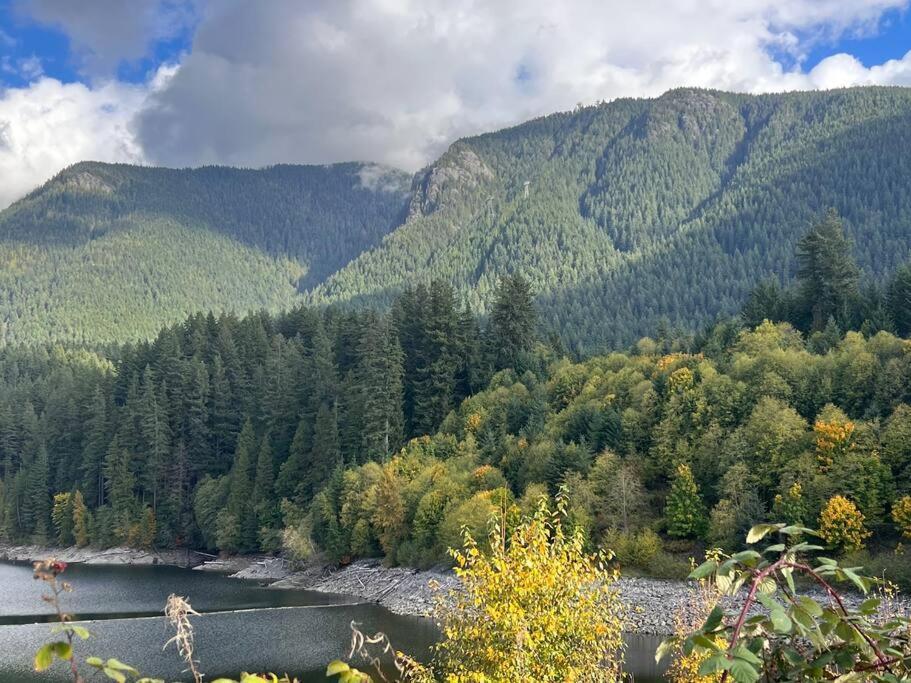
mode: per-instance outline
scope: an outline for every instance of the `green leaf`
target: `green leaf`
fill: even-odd
[[[720,605],[716,605],[709,614],[702,628],[702,632],[712,632],[721,624],[724,614],[723,610]]]
[[[753,560],[757,560],[761,558],[761,555],[757,552],[753,550],[745,550],[734,554],[730,558],[738,562],[744,563]]]
[[[707,658],[700,666],[698,672],[699,676],[709,676],[714,673],[729,669],[732,663],[724,653],[720,653]]]
[[[59,659],[68,661],[71,659],[73,654],[72,647],[69,642],[59,641],[51,644],[55,655]]]
[[[808,596],[800,596],[798,599],[801,609],[811,616],[815,618],[822,616],[823,610],[821,606],[813,599]]]
[[[750,529],[747,535],[746,541],[749,545],[757,542],[763,538],[770,532],[779,527],[773,524],[758,524]]]
[[[783,609],[777,609],[770,612],[770,615],[773,626],[776,632],[780,634],[787,634],[791,632],[793,625],[791,620]]]
[[[739,658],[758,666],[762,665],[762,660],[745,645],[742,643],[736,647],[732,653],[735,658]]]
[[[350,671],[350,666],[346,663],[339,660],[331,661],[327,667],[326,676],[329,677],[340,674],[346,672]]]
[[[102,670],[105,675],[110,679],[116,681],[119,683],[125,683],[126,677],[123,672],[118,670],[107,667],[104,667]]]
[[[87,640],[90,636],[89,631],[83,627],[75,625],[70,625],[69,630],[74,634],[83,640]]]
[[[124,671],[133,674],[134,676],[138,675],[138,671],[134,668],[129,665],[125,664],[114,658],[109,658],[105,663],[105,667],[109,669],[120,671]]]
[[[85,663],[90,666],[97,668],[102,668],[104,664],[100,658],[95,656],[90,657],[86,658]]]
[[[850,569],[843,568],[842,571],[847,578],[864,594],[868,593],[869,586],[865,580]]]
[[[796,591],[796,589],[793,577],[793,568],[789,567],[785,567],[780,570],[780,572],[785,579],[789,589],[793,595]]]
[[[41,647],[36,653],[34,659],[34,667],[36,671],[41,672],[50,667],[54,659],[54,650],[53,650],[55,643],[50,643]]]
[[[859,608],[859,612],[866,614],[871,614],[875,613],[882,601],[878,598],[869,598],[862,603]]]
[[[693,643],[701,648],[709,650],[717,651],[721,648],[714,641],[714,640],[702,634],[697,634],[692,637]]]
[[[662,641],[656,650],[655,657],[655,662],[658,663],[671,652],[677,645],[680,640],[676,637],[669,637]],[[337,673],[327,669],[327,677]],[[333,664],[344,664],[340,662],[334,662],[329,665],[331,669]]]
[[[739,683],[752,683],[758,680],[760,675],[753,665],[745,660],[740,658],[735,658],[731,666],[730,672],[735,681]]]
[[[697,580],[702,579],[710,575],[717,567],[717,561],[709,560],[704,562],[695,569],[689,574],[689,579]]]

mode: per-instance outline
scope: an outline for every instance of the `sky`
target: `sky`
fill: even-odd
[[[911,86],[911,0],[384,0],[0,0],[0,209],[71,164],[86,159],[183,167],[216,164],[259,167],[277,163],[326,163],[355,160],[379,162],[413,171],[432,161],[459,137],[508,126],[540,115],[620,97],[654,97],[673,87],[696,86],[751,93],[819,89],[874,84]]]

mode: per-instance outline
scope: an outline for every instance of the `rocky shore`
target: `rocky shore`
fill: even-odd
[[[295,571],[284,558],[239,556],[217,559],[190,551],[147,551],[125,548],[100,550],[87,548],[47,548],[32,546],[0,546],[0,561],[32,561],[53,557],[62,561],[101,565],[172,565],[228,574],[235,578],[260,581],[273,589],[299,589],[352,596],[381,605],[394,613],[417,616],[429,616],[432,612],[436,592],[445,594],[458,585],[458,580],[449,567],[438,567],[427,570],[385,566],[378,560],[359,560],[342,567],[319,562]],[[617,583],[620,599],[627,609],[627,630],[634,633],[663,635],[673,632],[675,615],[685,612],[698,603],[693,583],[638,577],[621,577]],[[894,607],[911,615],[911,599],[903,597],[894,601]],[[864,598],[847,592],[844,597],[847,604],[858,605]],[[737,604],[726,600],[726,609],[737,609]],[[825,601],[825,595],[815,594],[816,600]]]
[[[0,561],[25,562],[33,562],[51,558],[69,563],[80,563],[92,565],[169,565],[183,567],[192,567],[204,562],[208,557],[194,551],[180,550],[149,551],[131,548],[119,547],[104,549],[69,547],[49,547],[29,545],[20,546],[0,545]]]

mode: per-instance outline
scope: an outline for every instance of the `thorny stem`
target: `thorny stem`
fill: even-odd
[[[59,623],[65,625],[72,618],[63,611],[60,602],[60,595],[68,589],[68,584],[61,585],[56,577],[65,570],[67,564],[53,560],[46,560],[41,562],[34,562],[34,578],[44,581],[50,588],[52,594],[43,596],[44,600],[53,606]],[[73,632],[65,627],[63,631],[69,645],[71,654],[69,661],[70,670],[74,683],[84,683],[78,669],[78,663],[73,646]]]
[[[727,651],[729,656],[737,645],[743,625],[750,609],[755,602],[755,594],[763,580],[784,568],[797,569],[807,574],[822,587],[831,600],[836,603],[841,612],[845,622],[860,635],[876,655],[878,662],[854,668],[856,672],[885,669],[889,671],[896,658],[887,657],[872,638],[848,618],[849,614],[840,595],[824,578],[808,565],[787,561],[783,555],[777,561],[760,571],[753,570],[753,579],[748,593],[737,619]],[[729,676],[729,671],[725,670],[721,678],[721,683],[726,683]],[[794,598],[786,590],[785,593],[793,604]]]

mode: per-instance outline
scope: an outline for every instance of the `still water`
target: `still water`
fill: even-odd
[[[347,656],[351,621],[359,622],[366,632],[384,631],[397,648],[424,660],[439,632],[430,620],[396,615],[375,604],[361,602],[349,597],[298,590],[271,590],[255,582],[170,567],[113,567],[70,565],[65,576],[75,589],[64,597],[64,608],[89,629],[93,638],[77,646],[82,655],[114,656],[133,665],[146,674],[173,680],[184,678],[181,665],[172,649],[161,650],[171,634],[161,614],[166,599],[172,592],[186,597],[201,615],[193,618],[196,633],[197,659],[208,678],[248,670],[268,670],[296,675],[304,681],[323,681],[326,662]],[[0,563],[0,682],[66,680],[66,669],[60,664],[41,676],[31,671],[32,655],[40,644],[49,640],[51,608],[40,600],[45,585],[33,580],[30,565]],[[658,680],[652,658],[657,638],[630,635],[626,657],[628,670],[635,674],[637,683],[651,683]]]

